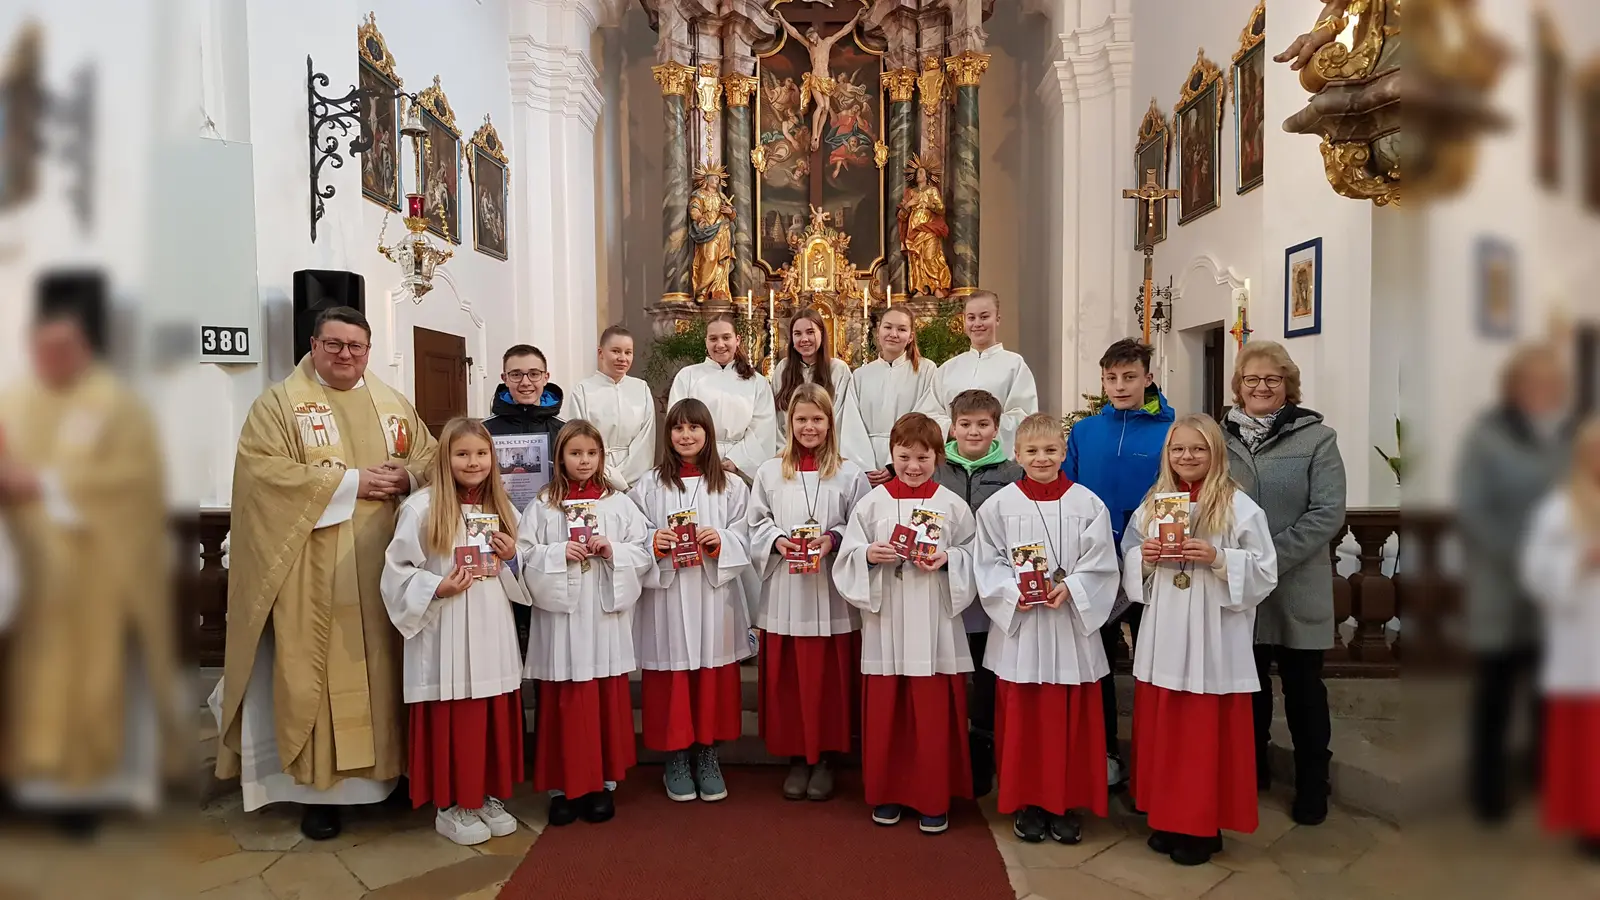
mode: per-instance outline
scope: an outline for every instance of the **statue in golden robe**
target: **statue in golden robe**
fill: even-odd
[[[949,233],[938,172],[920,156],[906,166],[907,185],[899,206],[898,217],[902,247],[905,253],[907,269],[907,289],[912,294],[932,294],[943,297],[951,286],[951,273],[945,258],[944,241]]]
[[[722,192],[722,185],[727,176],[725,168],[721,165],[697,168],[695,173],[696,189],[689,200],[689,235],[695,246],[692,267],[692,283],[695,301],[733,299],[729,282],[735,259],[733,248],[733,228],[735,213],[732,198]]]

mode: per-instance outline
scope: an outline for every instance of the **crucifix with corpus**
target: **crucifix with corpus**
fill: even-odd
[[[809,60],[810,71],[803,73],[799,114],[804,115],[807,106],[811,105],[809,185],[808,200],[811,205],[821,205],[827,162],[823,141],[832,116],[837,109],[838,81],[832,73],[830,58],[836,45],[853,34],[868,6],[861,0],[845,0],[849,5],[858,7],[852,15],[833,6],[832,0],[802,6],[787,0],[773,10],[784,31],[805,50]],[[868,129],[869,123],[858,118],[856,124],[872,141],[877,139]]]
[[[1142,339],[1145,344],[1150,344],[1154,300],[1153,291],[1153,259],[1158,203],[1164,203],[1179,196],[1179,190],[1160,187],[1155,168],[1145,169],[1145,181],[1139,189],[1123,189],[1122,196],[1126,199],[1137,199],[1142,203],[1146,214],[1145,236],[1143,241],[1144,261]]]

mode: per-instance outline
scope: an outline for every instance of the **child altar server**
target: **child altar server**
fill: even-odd
[[[871,444],[872,459],[856,461],[865,469],[873,487],[891,479],[889,441],[891,430],[900,417],[911,412],[921,412],[938,421],[946,411],[939,405],[937,365],[922,358],[917,345],[914,313],[905,303],[898,303],[889,307],[881,316],[877,330],[879,357],[853,373],[860,413]]]
[[[1600,421],[1592,420],[1580,428],[1575,439],[1572,473],[1566,485],[1557,488],[1535,512],[1522,555],[1522,578],[1531,598],[1542,609],[1544,634],[1541,686],[1544,697],[1542,789],[1543,824],[1550,833],[1575,835],[1584,854],[1600,860],[1600,657],[1595,650],[1600,647]]]
[[[539,682],[533,786],[550,792],[549,824],[568,825],[580,816],[593,823],[608,821],[615,814],[611,792],[636,760],[632,705],[627,675],[636,668],[632,613],[654,561],[648,549],[649,526],[635,502],[610,488],[604,476],[605,449],[597,428],[579,419],[564,426],[556,439],[552,480],[524,513],[518,548],[524,581],[534,607],[524,677]]]
[[[1022,420],[1016,435],[1017,461],[1027,473],[1022,481],[1006,486],[977,512],[976,568],[979,596],[991,622],[982,663],[997,676],[996,743],[1000,813],[1015,813],[1014,834],[1026,842],[1039,843],[1047,836],[1066,845],[1081,841],[1081,824],[1072,810],[1084,807],[1103,817],[1108,813],[1104,758],[1105,737],[1099,683],[1110,669],[1097,632],[1115,605],[1120,572],[1108,508],[1091,491],[1068,480],[1059,470],[1067,449],[1058,417],[1037,413]]]
[[[896,424],[889,439],[896,478],[872,490],[852,511],[833,572],[841,596],[862,611],[862,658],[863,689],[862,764],[866,798],[876,824],[895,825],[907,806],[920,816],[920,830],[932,834],[947,830],[950,798],[972,796],[967,730],[966,675],[973,667],[960,615],[975,597],[971,554],[976,523],[964,500],[932,478],[942,458],[944,441],[939,426],[926,415],[911,412]]]
[[[673,405],[666,415],[656,468],[644,475],[631,493],[653,531],[651,543],[656,559],[635,617],[635,636],[642,676],[643,742],[653,750],[670,752],[663,777],[667,794],[673,801],[718,801],[728,796],[716,749],[717,742],[736,740],[741,734],[741,688],[739,661],[748,655],[749,612],[739,576],[749,565],[744,523],[749,492],[744,482],[722,468],[711,414],[704,404],[690,397]]]
[[[833,400],[821,386],[807,384],[796,389],[787,411],[787,443],[780,457],[764,463],[757,474],[747,518],[752,560],[760,576],[761,590],[757,626],[761,629],[759,726],[769,754],[790,759],[792,766],[782,786],[786,799],[824,801],[832,795],[834,780],[831,757],[850,752],[857,718],[860,616],[836,591],[831,565],[851,510],[870,487],[859,466],[841,458],[835,441]]]
[[[502,484],[489,433],[477,419],[454,418],[443,427],[430,485],[401,504],[379,587],[391,620],[403,638],[403,695],[409,715],[409,784],[413,805],[436,804],[435,830],[457,844],[470,845],[515,832],[518,823],[501,802],[524,777],[520,660],[511,602],[527,603],[513,570],[519,517]]]
[[[1146,605],[1134,658],[1135,694],[1132,786],[1137,806],[1148,813],[1151,848],[1182,865],[1201,865],[1222,849],[1221,829],[1252,833],[1258,824],[1251,696],[1259,687],[1253,654],[1254,609],[1277,585],[1277,560],[1265,514],[1229,476],[1223,436],[1216,422],[1202,413],[1178,418],[1167,435],[1158,480],[1130,521],[1124,535],[1123,587],[1131,601]]]

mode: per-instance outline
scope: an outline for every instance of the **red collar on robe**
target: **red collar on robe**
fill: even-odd
[[[680,478],[702,477],[703,473],[694,463],[680,460],[680,464],[678,474]]]
[[[813,472],[818,471],[818,466],[815,454],[812,450],[801,449],[798,458],[797,471],[804,472]]]
[[[1026,476],[1018,483],[1023,494],[1031,500],[1039,502],[1059,501],[1071,487],[1074,482],[1063,475],[1059,475],[1052,482],[1042,483]]]
[[[457,494],[459,503],[467,505],[480,505],[484,502],[487,480],[474,487],[466,488],[457,483]]]
[[[594,478],[582,484],[570,486],[567,500],[596,500],[601,499],[603,492],[603,483],[600,478]]]
[[[937,481],[931,477],[921,485],[917,487],[908,486],[897,476],[884,485],[892,498],[898,500],[923,500],[932,498],[938,489],[939,485]]]
[[[1203,486],[1203,482],[1198,484],[1190,484],[1179,480],[1177,485],[1180,490],[1188,492],[1191,502],[1199,502],[1199,494]]]

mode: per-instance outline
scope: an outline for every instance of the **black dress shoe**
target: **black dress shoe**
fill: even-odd
[[[993,789],[996,772],[995,763],[995,747],[993,739],[978,733],[970,733],[969,738],[969,751],[974,791],[974,798],[980,798],[990,793]]]
[[[1175,835],[1174,846],[1169,858],[1175,863],[1185,866],[1198,866],[1209,862],[1213,854],[1213,847],[1220,847],[1220,838]]]
[[[1328,805],[1327,788],[1323,786],[1298,790],[1291,804],[1291,817],[1298,824],[1308,826],[1316,826],[1324,823],[1328,815]]]
[[[558,827],[573,824],[578,818],[577,804],[564,795],[556,795],[551,797],[547,817],[549,825]]]
[[[1017,812],[1015,816],[1013,832],[1020,840],[1030,843],[1042,843],[1045,839],[1047,828],[1047,820],[1045,812],[1038,807],[1027,806]]]
[[[1595,862],[1600,863],[1600,838],[1586,838],[1579,841],[1579,850],[1582,855],[1589,860]]]
[[[607,789],[584,796],[580,812],[585,821],[596,824],[611,820],[615,814],[615,810],[612,792]]]
[[[341,815],[338,807],[323,805],[304,805],[301,826],[302,833],[306,838],[317,841],[329,840],[338,836],[342,829]]]
[[[73,811],[59,814],[55,819],[56,826],[63,835],[74,840],[85,841],[93,839],[99,831],[102,821],[100,814],[86,811]]]
[[[1168,832],[1153,831],[1147,843],[1150,849],[1159,854],[1168,855],[1172,853],[1176,846],[1176,835]]]
[[[1082,826],[1078,816],[1071,812],[1062,815],[1050,817],[1049,835],[1056,842],[1067,845],[1075,845],[1081,842],[1082,836]]]

